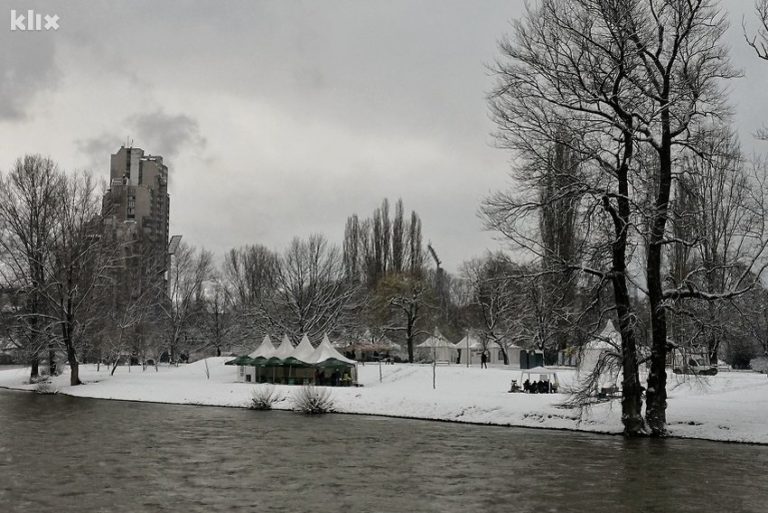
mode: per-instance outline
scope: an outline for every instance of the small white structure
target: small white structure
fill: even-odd
[[[577,368],[577,377],[580,382],[586,379],[595,371],[601,361],[615,356],[620,354],[621,342],[620,334],[616,329],[611,320],[609,320],[601,333],[582,348]],[[621,372],[619,367],[614,366],[611,370],[604,372],[601,376],[597,385],[601,387],[606,386],[611,386],[617,384]]]
[[[538,383],[545,383],[546,385],[543,390],[537,389],[537,393],[542,392],[550,393],[557,392],[560,386],[557,372],[551,369],[544,367],[536,367],[521,371],[520,381],[517,385],[525,391],[525,382],[528,381],[529,386],[532,386],[535,382],[537,386],[542,386]]]
[[[458,354],[455,345],[450,342],[435,328],[433,335],[416,347],[421,358],[439,363],[455,363]]]

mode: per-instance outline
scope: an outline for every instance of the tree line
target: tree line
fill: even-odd
[[[105,231],[99,186],[91,174],[62,172],[51,159],[23,156],[0,180],[0,274],[5,290],[17,291],[19,299],[3,310],[3,330],[22,349],[36,377],[41,357],[53,362],[57,350],[65,352],[73,385],[79,383],[78,362],[86,360],[110,363],[113,372],[126,357],[141,362],[175,361],[196,354],[221,354],[238,345],[251,348],[264,332],[319,339],[324,332],[346,341],[389,339],[404,346],[408,361],[416,361],[415,345],[437,327],[454,342],[470,332],[505,356],[513,345],[542,350],[549,364],[595,336],[610,318],[617,324],[621,339],[611,364],[622,371],[622,417],[627,435],[665,434],[668,356],[681,347],[703,347],[712,363],[723,357],[741,367],[757,354],[768,354],[768,292],[762,281],[768,243],[766,220],[767,161],[745,155],[733,126],[725,88],[741,74],[731,66],[722,38],[728,22],[715,0],[539,0],[513,27],[512,36],[501,41],[493,70],[498,82],[488,98],[499,146],[514,153],[513,187],[488,196],[480,207],[485,224],[508,240],[510,251],[489,252],[461,264],[454,274],[443,268],[438,247],[424,240],[420,215],[386,199],[365,219],[353,214],[346,221],[340,246],[320,234],[294,239],[281,251],[254,243],[229,250],[219,264],[212,252],[182,242],[168,262],[132,266],[126,260],[151,261]],[[768,61],[768,1],[757,2],[758,30],[744,36],[759,58]],[[640,365],[648,366],[647,382],[641,384]],[[126,291],[118,290],[124,283],[141,284]]]

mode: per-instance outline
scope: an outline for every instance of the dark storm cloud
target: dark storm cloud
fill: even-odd
[[[193,118],[184,114],[168,114],[161,110],[149,113],[132,115],[120,124],[128,135],[122,135],[115,132],[107,132],[95,137],[80,139],[75,141],[78,151],[87,158],[92,169],[103,167],[104,161],[122,145],[132,145],[143,148],[149,152],[161,155],[170,161],[188,146],[195,145],[199,147],[205,147],[206,139],[201,135],[198,122]]]
[[[168,158],[172,158],[178,155],[182,148],[188,145],[204,146],[206,142],[205,138],[201,135],[197,121],[188,115],[182,114],[168,114],[159,110],[151,113],[135,115],[128,119],[126,124],[135,130],[135,142],[137,146],[151,145],[153,152],[158,153]]]

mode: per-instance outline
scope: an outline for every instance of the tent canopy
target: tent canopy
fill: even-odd
[[[326,334],[318,347],[314,348],[306,335],[303,336],[300,342],[295,348],[286,334],[279,347],[275,348],[267,335],[259,348],[247,356],[240,356],[227,362],[226,365],[254,366],[262,367],[281,366],[310,366],[314,365],[321,366],[354,366],[357,362],[344,356],[332,346]]]
[[[287,335],[285,334],[280,344],[266,361],[266,365],[275,366],[282,365],[285,359],[291,356],[294,350],[293,345]]]
[[[543,367],[534,367],[534,368],[523,370],[521,373],[521,382],[526,379],[533,380],[544,380],[549,381],[555,384],[558,384],[558,376],[556,371]]]
[[[314,365],[327,363],[330,360],[334,360],[353,367],[358,362],[345,357],[332,346],[328,338],[327,334],[325,334],[321,342],[308,358],[307,363]]]
[[[436,349],[441,348],[456,349],[455,345],[451,343],[441,334],[437,328],[435,328],[433,335],[420,344],[415,347],[421,348]]]
[[[259,359],[265,359],[270,357],[275,353],[275,348],[272,343],[269,335],[265,335],[264,339],[258,348],[250,354],[248,355],[252,360]]]
[[[309,360],[314,350],[306,334],[302,338],[298,346],[292,350],[291,355],[285,358],[283,362],[293,365],[308,365],[310,364]]]
[[[248,356],[240,356],[232,360],[225,362],[225,365],[233,365],[242,366],[251,365],[252,359]]]
[[[462,349],[466,350],[468,348],[471,350],[479,350],[483,349],[483,345],[480,339],[472,334],[468,334],[452,346],[456,349]]]

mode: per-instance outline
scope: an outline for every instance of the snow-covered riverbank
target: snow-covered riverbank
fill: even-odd
[[[333,388],[332,395],[338,412],[489,424],[577,430],[610,433],[621,433],[620,406],[618,399],[596,405],[580,419],[578,411],[558,406],[568,397],[562,394],[537,394],[507,393],[511,379],[520,379],[520,371],[502,368],[480,369],[453,365],[437,367],[437,388],[432,390],[432,367],[425,365],[382,365],[382,383],[379,382],[379,365],[359,366],[360,388]],[[764,374],[727,372],[713,377],[693,379],[671,375],[668,413],[669,431],[672,436],[768,444],[768,380]],[[104,366],[99,372],[93,365],[81,366],[81,377],[86,385],[69,387],[67,374],[55,378],[54,387],[60,393],[80,397],[168,403],[244,407],[249,404],[252,392],[257,385],[236,382],[237,367],[222,365],[230,358],[211,358],[207,360],[210,379],[206,375],[206,364],[202,361],[178,367],[160,367],[159,372],[151,367],[142,372],[141,367],[120,367],[112,377]],[[0,370],[0,387],[33,390],[36,386],[26,384],[28,369]],[[291,396],[299,387],[275,386],[276,390],[287,399],[276,404],[275,409],[291,409]],[[567,386],[575,378],[572,370],[559,370],[560,382]]]

